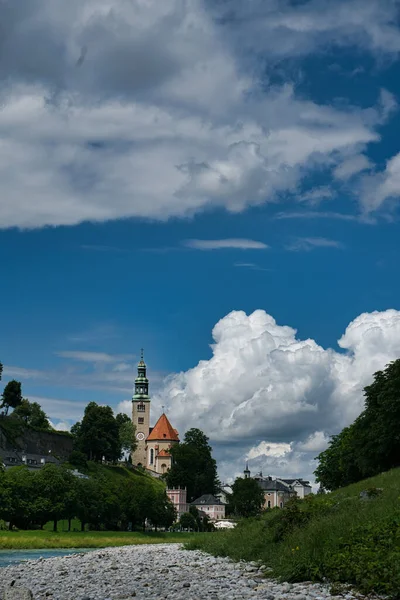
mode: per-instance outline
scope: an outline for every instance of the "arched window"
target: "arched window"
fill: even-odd
[[[161,467],[162,473],[163,473],[165,472],[167,467],[166,464],[162,464]]]
[[[283,508],[283,503],[281,500],[280,504],[280,508]]]
[[[150,451],[150,464],[153,464],[154,458],[154,451],[152,448]]]
[[[268,508],[271,508],[271,502],[269,499],[267,503]]]
[[[138,412],[145,412],[145,404],[143,403],[141,403],[137,405],[137,408]]]

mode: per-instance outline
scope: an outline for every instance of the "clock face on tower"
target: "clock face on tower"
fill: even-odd
[[[140,432],[138,434],[137,432],[136,438],[140,441],[144,440],[145,436],[144,433]]]

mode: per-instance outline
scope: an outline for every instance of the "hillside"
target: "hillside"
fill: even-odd
[[[294,502],[283,510],[275,509],[256,519],[244,520],[233,530],[218,533],[203,539],[191,541],[188,547],[201,549],[215,555],[229,556],[234,559],[258,560],[270,568],[269,575],[289,582],[302,581],[330,581],[336,594],[341,590],[341,584],[350,584],[359,588],[360,592],[385,594],[393,598],[400,598],[400,469],[395,469],[324,495],[313,495],[303,500]],[[364,499],[359,496],[364,491]]]

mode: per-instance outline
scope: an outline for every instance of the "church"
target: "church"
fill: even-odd
[[[137,448],[132,454],[132,465],[141,466],[158,474],[162,474],[170,469],[172,462],[172,458],[169,451],[173,445],[179,443],[179,436],[177,430],[173,428],[164,411],[154,426],[150,428],[150,409],[151,403],[149,393],[149,382],[145,372],[147,368],[143,356],[143,351],[142,349],[140,362],[138,364],[138,373],[135,381],[134,394],[132,400],[132,422],[136,429]]]

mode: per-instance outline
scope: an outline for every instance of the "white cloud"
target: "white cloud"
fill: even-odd
[[[375,108],[364,109],[347,106],[335,108],[297,97],[293,85],[269,86],[261,94],[254,60],[250,69],[243,64],[243,55],[250,56],[262,38],[272,45],[263,49],[267,60],[275,54],[310,51],[328,39],[343,43],[351,37],[351,42],[383,49],[383,31],[396,49],[397,31],[390,20],[390,6],[365,6],[356,0],[328,10],[335,16],[330,20],[315,1],[293,10],[288,3],[258,3],[259,17],[250,19],[252,30],[242,28],[247,40],[239,52],[233,28],[214,19],[213,7],[201,0],[161,2],[157,1],[77,0],[47,2],[21,0],[24,10],[11,5],[3,19],[8,34],[0,58],[2,82],[0,120],[0,176],[2,183],[0,227],[35,227],[136,217],[164,220],[172,216],[183,217],[216,206],[235,213],[266,202],[277,202],[283,192],[295,192],[300,181],[316,167],[335,165],[363,151],[367,143],[379,140],[376,129],[394,108],[394,100],[388,92],[382,92]],[[244,10],[241,3],[234,3],[235,11]]]
[[[131,359],[135,357],[132,355],[113,355],[102,352],[76,351],[60,351],[55,354],[61,357],[84,362],[95,363],[114,363],[124,359]],[[126,365],[124,365],[124,368],[119,370],[126,370]]]
[[[369,169],[373,166],[369,159],[364,155],[360,154],[346,159],[334,169],[334,175],[337,179],[342,180],[346,180],[355,175],[361,172]]]
[[[59,431],[70,431],[71,427],[71,424],[65,421],[60,421],[56,423],[49,420],[50,426]]]
[[[311,189],[298,196],[297,195],[297,200],[312,206],[319,204],[323,200],[329,200],[333,198],[334,194],[333,190],[326,186],[322,186]]]
[[[283,457],[291,451],[291,444],[270,442],[270,443],[263,441],[256,446],[251,448],[246,455],[246,459],[252,459],[256,458],[260,456],[267,455],[271,457]]]
[[[316,248],[343,248],[343,245],[338,241],[320,237],[306,237],[302,238],[298,238],[290,244],[285,247],[291,251],[308,251],[312,250]]]
[[[361,184],[360,191],[361,200],[366,213],[380,209],[384,204],[391,200],[397,200],[400,196],[400,152],[387,161],[385,170],[379,173],[364,176]]]
[[[268,245],[262,242],[253,240],[236,238],[236,239],[201,240],[197,239],[186,240],[183,244],[188,247],[195,249],[202,250],[229,249],[240,249],[244,250],[251,249],[267,249]]]
[[[155,398],[157,407],[166,404],[171,421],[181,434],[191,427],[200,427],[209,436],[219,463],[220,473],[223,479],[242,472],[247,455],[252,470],[259,469],[274,475],[311,477],[316,465],[314,458],[327,444],[328,437],[353,421],[364,407],[363,388],[370,383],[375,372],[400,355],[400,312],[392,309],[382,312],[364,313],[351,322],[338,342],[344,353],[322,348],[312,339],[301,340],[296,337],[296,332],[292,327],[278,325],[272,317],[260,309],[249,315],[234,310],[218,322],[213,329],[212,357],[208,360],[202,360],[193,368],[167,378],[163,389]]]

